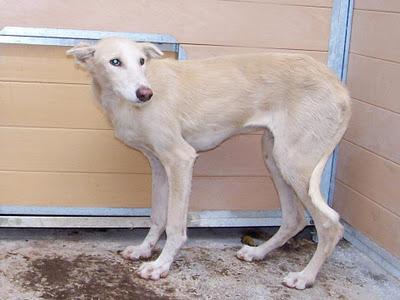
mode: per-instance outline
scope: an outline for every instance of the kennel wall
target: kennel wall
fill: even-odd
[[[167,33],[171,35],[140,34],[141,38],[160,43],[168,48],[168,56],[178,59],[204,58],[224,54],[275,51],[306,53],[323,62],[327,62],[343,79],[346,62],[346,31],[351,1],[334,1],[333,10],[331,1],[318,0],[300,1],[295,0],[279,1],[120,1],[117,10],[113,1],[72,1],[27,0],[14,2],[0,1],[0,27],[16,26],[25,28],[4,28],[0,50],[0,212],[3,216],[1,226],[120,227],[147,226],[151,191],[151,177],[148,163],[141,153],[128,148],[115,139],[109,124],[93,103],[87,74],[74,66],[72,59],[65,56],[65,49],[81,40],[94,40],[103,35],[113,35],[104,31],[126,32]],[[260,132],[234,137],[215,150],[202,154],[195,166],[190,221],[191,226],[280,225],[279,203],[272,181],[264,166],[260,149]],[[322,187],[324,193],[332,201],[334,162],[330,161],[327,166]],[[59,28],[46,31],[40,28]]]

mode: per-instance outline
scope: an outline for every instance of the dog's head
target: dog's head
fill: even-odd
[[[88,70],[93,78],[99,85],[103,89],[114,94],[118,98],[126,100],[138,105],[150,100],[153,94],[150,86],[145,74],[146,65],[151,58],[160,58],[163,54],[155,45],[148,43],[137,43],[128,39],[118,38],[108,38],[100,40],[96,45],[80,44],[67,51],[67,55],[73,55],[78,63]]]

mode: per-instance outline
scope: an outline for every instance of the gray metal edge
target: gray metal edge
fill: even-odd
[[[121,208],[91,207],[64,207],[33,206],[11,205],[0,205],[0,215],[43,215],[84,216],[149,216],[151,211],[149,208]]]
[[[0,217],[0,227],[15,227],[22,228],[26,227],[35,228],[136,228],[148,228],[151,224],[150,217],[146,216],[138,217],[140,216],[128,217],[116,216],[112,217],[108,216],[102,216],[98,217],[90,216],[18,216],[4,215]],[[188,219],[188,227],[237,227],[280,226],[282,221],[280,211],[240,211],[236,212],[232,211],[200,211],[196,212],[189,212]],[[308,224],[310,224],[310,219],[308,218]]]
[[[4,36],[0,35],[0,43],[9,44],[22,44],[26,45],[27,44],[31,45],[62,46],[74,46],[80,43],[94,44],[98,40],[86,39],[75,39],[54,38],[32,37],[10,36]],[[165,51],[178,52],[178,48],[177,44],[164,43],[149,41],[158,46],[160,50]],[[144,40],[136,39],[135,41],[142,42]]]
[[[345,49],[344,53],[343,70],[342,76],[342,80],[345,84],[347,82],[348,66],[350,51],[351,36],[352,30],[352,22],[354,10],[354,0],[348,0],[350,1],[348,11],[348,19],[346,33]]]
[[[26,38],[32,37],[33,38],[44,38],[75,39],[79,39],[97,40],[103,38],[112,36],[115,37],[123,37],[139,41],[148,42],[177,44],[178,42],[175,37],[168,34],[150,33],[117,32],[107,31],[84,30],[66,29],[47,28],[29,27],[12,27],[8,26],[0,30],[0,35],[17,37],[18,36]]]
[[[155,44],[163,51],[179,52],[179,46],[177,40],[172,36],[167,34],[145,33],[117,32],[109,32],[85,30],[59,29],[45,28],[19,27],[4,27],[0,32],[0,43],[17,44],[42,45],[61,46],[73,46],[83,42],[86,43],[93,44],[99,39],[107,37],[122,37],[131,39],[140,42],[151,42]]]
[[[187,54],[185,50],[182,45],[179,44],[178,49],[178,60],[186,60],[187,58]]]
[[[394,256],[371,240],[363,234],[357,230],[348,223],[344,222],[345,231],[344,238],[381,267],[396,278],[400,279],[400,259]]]
[[[341,81],[346,84],[347,79],[348,65],[350,46],[352,26],[352,19],[354,8],[354,0],[349,0],[346,29],[346,34],[344,48],[344,55],[343,59],[342,68]],[[328,197],[328,205],[333,206],[335,186],[335,182],[337,167],[337,161],[339,153],[339,148],[337,147],[334,151],[333,156],[331,172],[331,178]]]
[[[350,39],[352,22],[352,17],[354,4],[354,0],[334,0],[332,9],[331,24],[331,29],[329,42],[328,61],[328,65],[337,75],[342,82],[346,81]],[[333,202],[335,185],[336,168],[338,149],[336,148],[329,159],[326,164],[321,182],[321,188],[323,195],[327,198],[329,206],[333,206]]]
[[[75,207],[31,206],[24,206],[0,206],[0,215],[30,215],[34,212],[35,214],[42,215],[77,216],[150,216],[151,210],[150,208],[115,208],[93,207]],[[243,210],[239,211],[229,210],[203,210],[197,212],[198,215],[210,217],[216,216],[217,217],[233,217],[237,216],[244,217],[269,217],[280,218],[281,214],[280,210]]]

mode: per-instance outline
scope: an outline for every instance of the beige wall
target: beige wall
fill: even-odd
[[[400,76],[400,1],[394,0],[379,1],[367,0],[360,0],[355,2],[348,74],[348,84],[353,101],[353,116],[350,126],[340,147],[334,206],[346,221],[393,254],[400,257]]]
[[[150,172],[148,164],[141,154],[128,148],[113,138],[110,126],[91,100],[88,76],[74,67],[72,60],[65,58],[63,47],[17,46],[1,45],[0,53],[0,204],[123,207],[148,207],[150,195]],[[167,33],[176,37],[184,46],[190,58],[200,58],[224,54],[264,51],[284,51],[308,53],[319,60],[326,62],[331,9],[331,0],[234,1],[202,0],[138,1],[122,0],[115,6],[116,1],[83,0],[54,1],[50,0],[0,1],[0,26],[24,26],[98,30]],[[231,139],[215,150],[202,155],[196,164],[191,209],[275,209],[279,207],[275,190],[261,158],[259,134],[250,134]]]

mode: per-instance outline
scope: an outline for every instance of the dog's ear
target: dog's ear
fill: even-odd
[[[142,50],[143,50],[147,58],[159,58],[165,54],[158,48],[158,47],[153,44],[149,43],[141,43]]]
[[[86,43],[82,43],[66,51],[66,55],[70,55],[75,57],[77,63],[85,66],[93,57],[95,52],[95,46]]]

